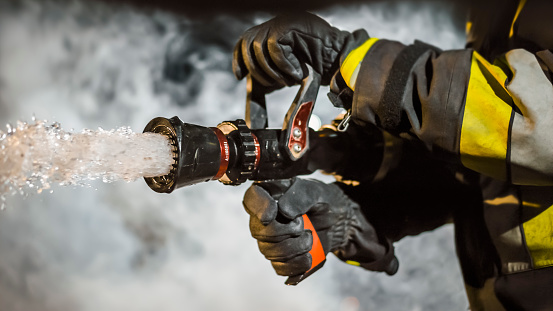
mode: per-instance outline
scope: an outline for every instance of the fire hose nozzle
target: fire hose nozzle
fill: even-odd
[[[152,190],[162,193],[169,193],[178,188],[212,180],[218,180],[227,185],[238,185],[250,180],[258,181],[290,178],[300,175],[308,175],[319,169],[329,172],[334,172],[349,180],[371,179],[376,173],[382,160],[382,137],[366,138],[374,144],[365,144],[361,146],[349,138],[349,134],[327,129],[319,131],[310,131],[299,136],[310,136],[310,147],[306,155],[298,159],[292,159],[289,155],[289,139],[285,131],[273,129],[250,129],[244,120],[226,121],[221,123],[216,127],[206,127],[182,122],[178,117],[168,118],[159,117],[151,120],[143,131],[158,133],[166,136],[171,144],[173,161],[170,172],[166,175],[154,177],[145,177],[145,181]]]

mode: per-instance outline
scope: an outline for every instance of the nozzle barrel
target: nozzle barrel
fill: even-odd
[[[175,161],[169,174],[162,176],[145,178],[147,183],[153,191],[164,193],[170,193],[175,189],[181,187],[211,180],[218,174],[221,166],[221,149],[219,139],[213,129],[206,127],[185,123],[183,123],[177,116],[170,119],[159,117],[150,121],[145,128],[143,132],[150,132],[159,133],[167,136],[172,146],[173,158]]]

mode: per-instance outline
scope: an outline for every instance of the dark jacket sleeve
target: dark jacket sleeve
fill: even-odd
[[[362,181],[357,186],[341,185],[342,189],[354,200],[359,203],[366,218],[374,226],[378,234],[392,241],[397,241],[406,236],[415,235],[432,230],[452,221],[456,211],[470,205],[481,204],[481,193],[478,184],[478,174],[465,169],[460,171],[433,158],[430,152],[415,141],[409,140],[403,140],[401,147],[394,150],[398,153],[396,163],[381,176],[372,181]]]
[[[343,67],[357,64],[346,59],[341,69],[344,80],[354,91],[351,113],[353,121],[361,125],[373,124],[395,135],[419,141],[434,156],[443,160],[460,164],[479,173],[518,184],[543,185],[553,184],[553,135],[549,135],[553,129],[553,88],[545,73],[549,69],[543,59],[545,54],[537,56],[521,49],[508,52],[492,64],[472,49],[444,51],[420,42],[407,46],[395,41],[375,40],[365,54],[356,69]]]

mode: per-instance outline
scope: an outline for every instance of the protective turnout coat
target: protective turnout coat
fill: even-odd
[[[357,127],[370,130],[374,125],[404,140],[401,149],[388,148],[379,176],[362,191],[350,189],[350,195],[362,203],[366,215],[384,235],[393,240],[434,228],[450,221],[454,222],[458,254],[472,310],[553,310],[553,86],[553,1],[505,0],[478,5],[473,8],[467,27],[467,49],[444,51],[420,42],[407,46],[395,41],[372,38],[350,53],[342,63],[341,72],[343,80],[354,92],[350,113]]]

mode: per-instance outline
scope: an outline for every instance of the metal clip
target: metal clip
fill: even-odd
[[[337,131],[342,132],[344,132],[348,129],[350,120],[351,118],[351,110],[348,110],[346,114],[337,127]]]

